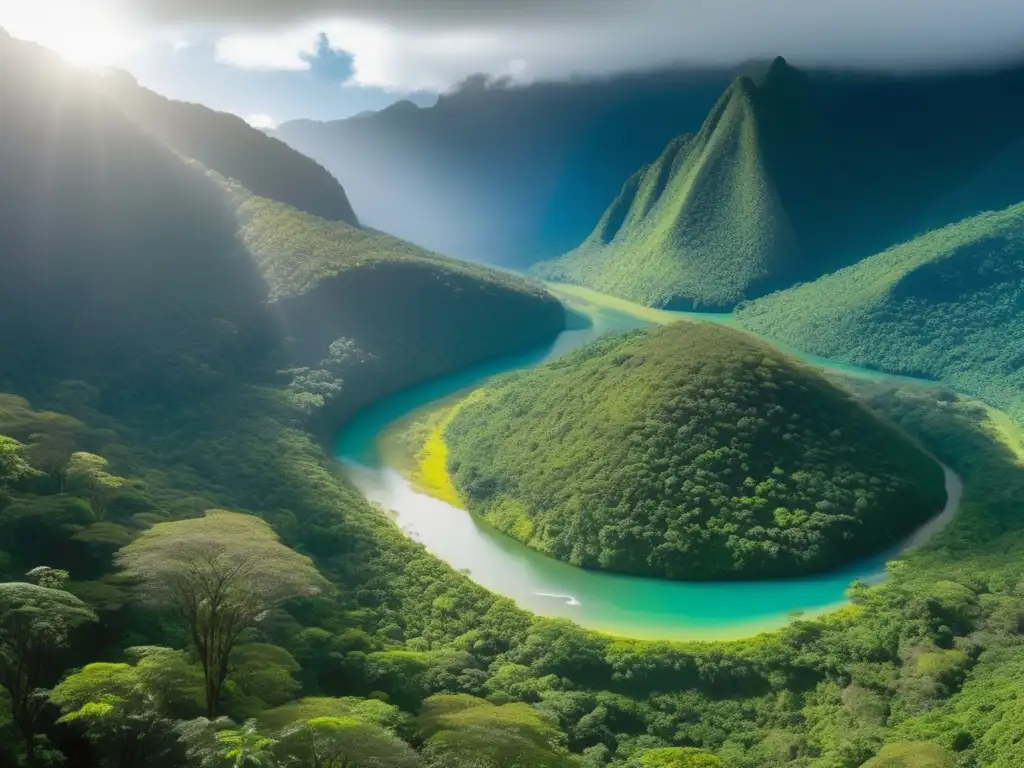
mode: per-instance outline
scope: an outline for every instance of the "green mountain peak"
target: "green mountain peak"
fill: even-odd
[[[752,290],[765,290],[775,276],[799,258],[799,249],[769,173],[761,136],[759,89],[749,76],[738,77],[720,98],[697,133],[675,138],[659,158],[630,179],[591,235],[579,248],[553,262],[538,266],[536,273],[550,280],[579,283],[656,307],[715,309],[733,305]]]

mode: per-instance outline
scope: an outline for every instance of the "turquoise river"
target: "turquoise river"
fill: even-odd
[[[649,639],[682,640],[739,638],[778,628],[797,615],[814,615],[843,605],[848,584],[857,578],[870,583],[883,579],[885,562],[906,549],[923,543],[955,514],[962,491],[959,478],[946,467],[947,506],[898,548],[834,571],[807,577],[767,581],[677,582],[584,570],[545,556],[500,533],[467,512],[416,490],[395,469],[382,463],[377,443],[388,427],[411,412],[440,399],[474,387],[496,374],[542,363],[577,348],[601,336],[653,325],[651,317],[563,295],[568,304],[590,316],[590,327],[566,330],[546,349],[465,369],[424,383],[391,396],[358,414],[337,437],[336,454],[364,496],[388,510],[404,533],[424,545],[426,549],[489,590],[507,596],[523,608],[540,615],[569,618],[583,626],[616,635]],[[845,375],[881,379],[894,377],[817,358],[803,357],[806,362]],[[728,317],[659,312],[660,321],[673,318],[729,323]]]

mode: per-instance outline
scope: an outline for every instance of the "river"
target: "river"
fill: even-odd
[[[856,578],[872,583],[883,579],[885,562],[909,548],[921,545],[950,520],[957,510],[962,492],[960,479],[945,466],[947,506],[898,547],[834,571],[806,577],[762,581],[678,582],[581,569],[548,557],[499,532],[467,512],[416,490],[397,470],[382,463],[377,443],[390,425],[434,401],[478,385],[497,374],[546,362],[607,334],[642,328],[675,319],[693,319],[731,324],[727,315],[700,315],[632,309],[622,302],[601,302],[583,292],[559,293],[562,299],[591,318],[591,326],[565,331],[547,348],[462,370],[392,395],[355,416],[337,437],[336,454],[355,484],[368,499],[391,511],[399,528],[427,549],[489,590],[507,596],[523,608],[540,615],[569,618],[586,627],[616,635],[644,639],[682,640],[742,638],[780,627],[797,615],[816,615],[843,605],[847,586]],[[906,379],[817,358],[803,357],[810,364],[846,375],[907,381]]]

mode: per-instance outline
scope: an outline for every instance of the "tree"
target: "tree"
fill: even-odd
[[[424,751],[430,766],[440,768],[553,768],[571,768],[579,764],[565,749],[565,734],[530,705],[519,703],[496,706],[485,700],[460,693],[460,695],[436,695],[427,699],[417,723],[421,734],[426,740]]]
[[[75,450],[77,421],[67,418],[66,420],[52,419],[43,424],[46,430],[29,435],[26,452],[32,464],[44,472],[50,479],[53,490],[63,494],[70,460]]]
[[[47,700],[39,690],[47,684],[59,669],[56,658],[58,651],[66,645],[73,628],[96,619],[95,614],[76,597],[67,592],[27,583],[0,583],[0,683],[9,693],[13,719],[25,742],[30,766],[35,764],[34,738],[36,722]]]
[[[255,720],[248,720],[239,728],[228,717],[211,720],[204,717],[178,723],[176,729],[185,748],[186,756],[191,764],[200,768],[276,768],[278,763],[273,753],[277,740],[261,732]]]
[[[195,714],[201,706],[202,674],[180,651],[159,647],[128,648],[127,653],[139,660],[135,665],[120,663],[92,663],[65,678],[50,694],[50,698],[64,713],[59,722],[80,724],[105,764],[113,768],[132,768],[147,760],[168,755],[175,749],[178,740],[173,727],[175,717]]]
[[[862,768],[956,768],[956,759],[953,754],[935,744],[923,742],[904,742],[885,745],[877,755],[866,763]]]
[[[75,452],[71,456],[66,468],[66,481],[69,487],[89,498],[97,518],[102,520],[107,506],[117,493],[126,485],[128,481],[107,471],[109,464],[103,457],[88,452]]]
[[[230,661],[231,672],[225,688],[225,709],[234,720],[241,720],[257,715],[266,709],[284,704],[294,698],[301,686],[293,675],[300,671],[300,666],[288,651],[277,646],[259,643],[250,643],[237,646],[231,654]]]
[[[229,671],[229,659],[239,634],[273,606],[296,596],[315,594],[326,584],[310,559],[282,545],[268,524],[253,516],[212,509],[202,518],[158,524],[118,552],[115,560],[138,584],[138,595],[147,603],[176,609],[187,624],[204,672],[207,715],[212,719],[218,715],[221,691]]]
[[[724,768],[725,764],[720,758],[706,751],[691,747],[669,747],[646,750],[631,760],[628,764],[629,768]]]
[[[10,485],[23,478],[38,474],[25,459],[25,449],[23,445],[14,439],[0,435],[0,489]]]
[[[277,750],[283,765],[316,768],[358,768],[362,766],[377,768],[414,768],[421,764],[418,755],[396,735],[376,725],[347,717],[321,717],[292,726],[282,732]]]

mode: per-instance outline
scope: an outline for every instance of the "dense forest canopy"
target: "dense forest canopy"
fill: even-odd
[[[960,391],[971,393],[1024,419],[1024,301],[1024,202],[1003,210],[989,212],[925,234],[823,278],[742,306],[737,318],[746,327],[762,335],[812,353],[883,370],[941,380]]]
[[[655,331],[605,339],[538,369],[501,378],[462,406],[445,431],[452,479],[472,510],[530,546],[579,566],[680,579],[759,578],[805,573],[835,566],[861,554],[882,549],[942,509],[945,498],[941,468],[896,429],[879,421],[816,372],[741,333],[718,326],[680,322]]]

